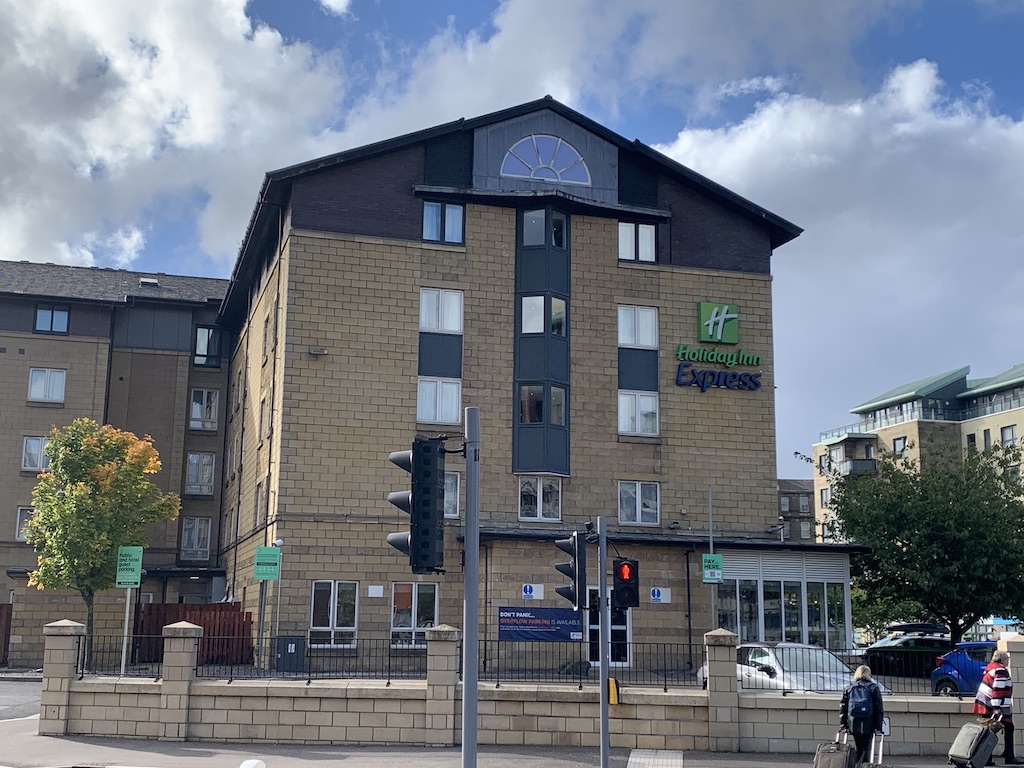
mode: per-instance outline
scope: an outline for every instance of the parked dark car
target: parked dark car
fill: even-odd
[[[928,678],[935,668],[935,658],[953,649],[949,635],[943,631],[946,627],[924,624],[901,624],[888,627],[895,632],[871,645],[865,650],[864,661],[872,670],[873,675]]]
[[[936,667],[931,674],[931,678],[933,694],[950,696],[963,695],[973,696],[977,691],[986,665],[990,661],[992,653],[997,646],[995,641],[960,642],[953,651],[952,650],[936,659]]]

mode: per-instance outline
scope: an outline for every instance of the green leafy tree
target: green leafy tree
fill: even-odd
[[[50,462],[49,470],[40,474],[33,496],[34,512],[25,529],[26,540],[36,549],[39,567],[30,573],[29,584],[42,589],[75,589],[81,596],[87,609],[86,636],[93,638],[95,593],[115,587],[118,548],[122,546],[145,546],[145,526],[161,519],[175,519],[181,506],[177,494],[164,494],[147,478],[161,469],[157,451],[150,436],[141,438],[108,425],[101,426],[89,419],[79,419],[63,429],[53,428],[46,452]]]
[[[1016,446],[982,451],[942,445],[928,446],[920,462],[885,451],[877,458],[877,474],[845,475],[831,474],[831,519],[826,522],[840,535],[871,548],[869,553],[851,555],[851,574],[854,584],[868,597],[860,608],[919,610],[918,615],[891,618],[938,620],[949,627],[952,641],[958,643],[967,629],[980,619],[990,615],[1019,616],[1024,590],[1017,575],[1024,571],[1024,502],[1021,495],[1020,473],[1021,451]]]

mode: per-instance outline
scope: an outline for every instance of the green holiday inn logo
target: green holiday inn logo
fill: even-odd
[[[701,302],[699,306],[699,321],[698,326],[699,342],[704,343],[737,344],[739,340],[739,311],[736,304]]]

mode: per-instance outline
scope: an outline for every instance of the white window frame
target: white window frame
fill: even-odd
[[[618,433],[622,435],[649,436],[658,436],[660,432],[660,398],[658,392],[618,390]],[[654,430],[643,429],[641,404],[646,397],[654,400]]]
[[[23,531],[24,527],[31,518],[34,512],[34,507],[28,506],[19,506],[17,509],[16,518],[15,541],[22,542],[26,542],[26,538]]]
[[[810,499],[805,495],[801,495],[799,498],[799,513],[808,513],[810,510]]]
[[[831,487],[827,487],[820,489],[820,504],[821,508],[826,509],[829,505],[831,501]]]
[[[904,436],[893,438],[893,452],[897,457],[901,457],[906,454],[908,441],[906,436]]]
[[[461,477],[459,472],[445,471],[445,478],[444,501],[443,505],[445,518],[460,518],[460,491]]]
[[[1005,448],[1015,445],[1017,440],[1017,435],[1016,424],[1000,427],[1001,437],[1001,446]]]
[[[186,458],[186,474],[185,495],[211,496],[214,492],[216,461],[216,456],[215,452],[197,451],[188,451]],[[204,468],[208,465],[209,482],[204,482]],[[194,464],[193,457],[197,457]]]
[[[657,255],[656,242],[656,226],[652,224],[620,221],[618,225],[618,259],[621,261],[647,263],[656,263]]]
[[[258,528],[263,518],[266,505],[266,479],[262,478],[257,482],[254,503],[253,529]]]
[[[32,471],[39,472],[48,470],[50,465],[49,457],[45,455],[45,450],[51,439],[47,437],[37,436],[24,437],[21,465],[22,471]],[[38,447],[35,453],[39,456],[39,461],[38,465],[29,464],[29,444],[38,442]]]
[[[357,631],[359,608],[359,582],[347,580],[313,580],[311,584],[309,624],[311,647],[352,648],[356,647]],[[318,584],[330,584],[329,610],[328,625],[323,626],[314,624],[314,604]],[[352,594],[353,599],[352,608],[353,623],[349,625],[338,625],[338,594],[340,585],[345,585]],[[330,641],[325,643],[314,638],[314,633],[330,633]]]
[[[618,523],[625,525],[660,525],[660,484],[656,482],[644,481],[618,481]],[[645,508],[643,500],[643,492],[654,488],[654,507],[652,516],[649,508]],[[632,509],[627,509],[623,503],[624,499],[623,492],[632,490]]]
[[[210,517],[190,516],[184,516],[182,522],[182,528],[181,541],[179,546],[180,556],[182,560],[209,560],[212,521]]]
[[[211,432],[217,430],[219,415],[219,390],[214,388],[193,388],[191,392],[189,429]],[[197,394],[202,399],[197,403]],[[197,404],[199,408],[197,415]]]
[[[782,495],[780,498],[780,510],[782,513],[786,513],[790,512],[790,497],[786,495]]]
[[[518,516],[520,520],[528,520],[542,522],[561,522],[561,477],[546,475],[523,475],[518,477]],[[535,506],[531,509],[524,508],[523,501],[524,484],[534,483]],[[555,516],[543,514],[547,508],[550,512],[550,505],[545,503],[548,498],[547,493],[553,489],[555,496]]]
[[[651,349],[657,349],[659,333],[658,324],[658,309],[654,307],[619,305],[618,310],[618,346],[628,348]],[[642,318],[653,318],[653,324],[648,323],[648,327],[653,327],[653,334],[642,334],[646,337],[641,338]]]
[[[801,539],[811,539],[811,521],[800,521],[800,533]]]
[[[421,648],[426,647],[426,641],[425,630],[437,625],[439,618],[438,614],[439,606],[439,585],[434,582],[393,582],[392,591],[390,628],[391,648]],[[396,594],[400,586],[411,586],[411,604],[409,624],[400,624],[396,622],[397,616],[395,605]],[[433,621],[419,617],[420,591],[429,587],[434,590]]]
[[[463,334],[464,309],[464,295],[463,291],[431,288],[420,288],[420,309],[419,330],[437,333]]]
[[[30,368],[29,373],[28,400],[35,402],[64,402],[66,385],[66,369]],[[41,396],[33,396],[33,382],[41,378],[42,390]]]
[[[461,379],[454,379],[434,377],[419,377],[417,385],[417,421],[424,423],[460,424],[462,412],[461,401]],[[442,412],[444,407],[445,395],[453,386],[457,390],[455,410],[448,413]],[[432,393],[428,390],[434,389]]]
[[[261,400],[260,404],[259,423],[259,438],[261,441],[271,436],[271,418],[269,408],[268,396],[264,396]]]

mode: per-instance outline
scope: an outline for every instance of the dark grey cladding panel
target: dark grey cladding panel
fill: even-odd
[[[420,332],[419,337],[419,352],[418,375],[423,376],[450,378],[462,378],[462,346],[463,336],[455,334],[441,334]]]
[[[547,189],[557,189],[576,196],[606,203],[618,203],[618,151],[616,147],[573,122],[550,110],[545,109],[506,121],[486,126],[475,131],[473,180],[474,188],[482,190],[523,191],[535,191]],[[518,140],[534,134],[547,134],[557,136],[570,143],[583,156],[591,175],[592,186],[500,177],[500,168],[506,153]]]
[[[623,390],[628,390],[658,392],[658,355],[657,350],[653,350],[626,348],[620,348],[618,354],[618,389]]]
[[[119,309],[115,315],[113,341],[115,347],[141,349],[171,350],[188,352],[192,350],[193,336],[193,317],[190,309],[178,310],[166,308],[137,307],[129,309]]]

